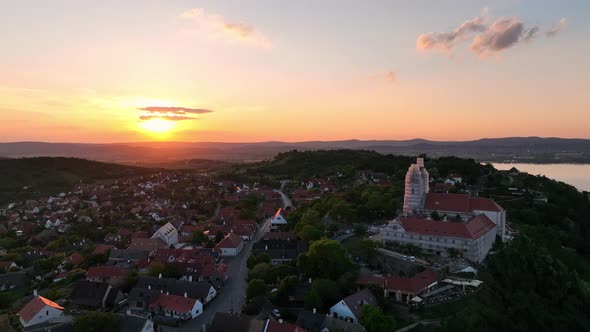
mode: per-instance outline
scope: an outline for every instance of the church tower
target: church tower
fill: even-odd
[[[405,182],[405,189],[403,209],[403,214],[410,214],[417,210],[421,210],[424,206],[426,195],[429,191],[429,175],[424,166],[424,158],[417,158],[416,163],[410,166],[406,175]]]

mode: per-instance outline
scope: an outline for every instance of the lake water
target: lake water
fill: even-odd
[[[515,167],[520,171],[535,175],[544,175],[550,178],[570,184],[581,190],[590,191],[590,164],[528,164],[524,163],[520,164],[500,163],[493,163],[493,165],[496,169],[503,170],[508,170],[513,167]]]

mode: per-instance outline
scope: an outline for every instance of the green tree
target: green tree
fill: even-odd
[[[269,276],[269,272],[271,268],[269,263],[258,263],[249,271],[248,278],[250,280],[257,279],[268,280]]]
[[[382,310],[379,307],[367,305],[364,305],[362,309],[362,314],[360,319],[360,323],[366,328],[368,332],[392,332],[396,330],[396,324],[395,320],[393,316],[384,314]]]
[[[246,293],[246,297],[248,301],[260,296],[264,296],[266,292],[266,284],[264,280],[260,279],[253,279],[248,283]]]
[[[305,225],[301,231],[296,234],[302,239],[308,241],[312,241],[319,240],[324,234],[324,232],[314,227],[309,225]]]
[[[207,236],[205,235],[203,231],[197,230],[195,230],[192,234],[191,242],[197,244],[203,244],[207,242],[208,240]]]
[[[74,324],[73,329],[74,332],[119,332],[119,322],[117,318],[111,314],[101,312],[91,311],[78,316]]]
[[[347,256],[345,248],[339,243],[333,240],[327,239],[321,239],[312,243],[307,253],[300,254],[297,261],[297,268],[307,276],[334,279],[336,279],[350,269],[352,265]]]

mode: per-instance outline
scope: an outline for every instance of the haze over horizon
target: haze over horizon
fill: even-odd
[[[351,140],[404,140],[418,138],[440,141],[461,141],[492,137],[543,137],[590,138],[590,100],[583,93],[590,85],[590,66],[584,55],[590,53],[588,41],[590,3],[581,0],[561,2],[539,1],[457,1],[452,5],[429,1],[378,1],[367,4],[351,2],[294,3],[273,1],[234,3],[215,1],[112,1],[88,2],[67,0],[44,2],[26,0],[5,3],[0,14],[0,38],[3,42],[0,67],[0,142],[118,143],[160,141],[189,142],[289,142]]]

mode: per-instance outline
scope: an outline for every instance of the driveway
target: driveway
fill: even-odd
[[[247,284],[246,279],[248,271],[247,264],[247,260],[252,250],[253,243],[259,240],[269,229],[271,220],[267,219],[260,227],[252,240],[248,242],[238,256],[224,259],[229,266],[230,272],[229,278],[225,285],[211,302],[204,308],[204,313],[192,320],[185,322],[181,327],[171,327],[163,326],[157,331],[166,331],[177,332],[184,331],[189,332],[203,331],[203,327],[209,324],[213,318],[216,312],[240,313],[242,307],[245,303],[245,296]]]

